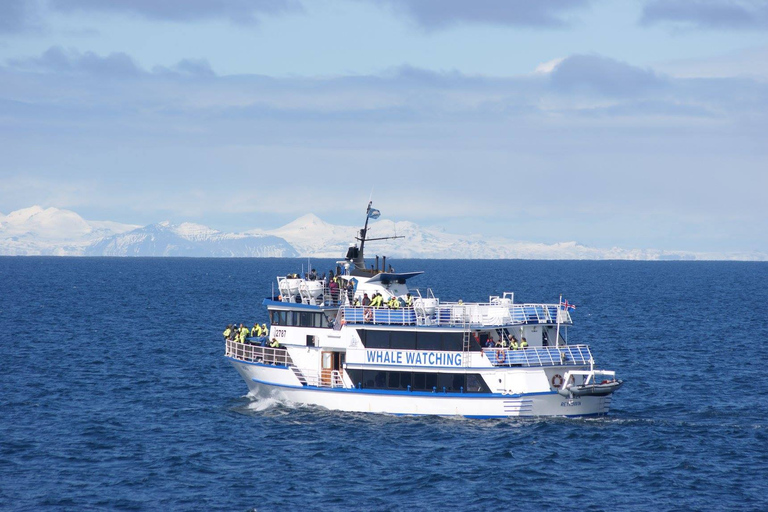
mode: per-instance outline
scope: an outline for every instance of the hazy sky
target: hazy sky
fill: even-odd
[[[360,224],[370,193],[385,218],[443,227],[449,232],[494,235],[541,242],[574,241],[591,246],[727,252],[768,250],[768,0],[26,0],[1,0],[0,5],[0,213],[36,204],[72,209],[88,219],[144,224],[163,220],[196,222],[227,231],[276,227],[310,211],[333,223]]]

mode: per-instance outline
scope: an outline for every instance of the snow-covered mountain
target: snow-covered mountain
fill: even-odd
[[[105,238],[87,247],[84,254],[90,256],[174,256],[197,257],[294,257],[300,255],[291,245],[281,238],[269,235],[257,235],[225,233],[198,224],[186,223],[175,225],[166,221]]]
[[[73,211],[55,208],[43,208],[37,205],[11,212],[7,215],[0,215],[0,255],[81,255],[87,246],[100,239],[135,229],[139,226],[106,221],[87,221]]]
[[[390,220],[380,220],[369,223],[368,237],[372,238],[393,236],[402,237],[390,240],[373,241],[366,244],[366,257],[370,260],[377,255],[385,255],[389,258],[481,259],[616,259],[637,260],[696,259],[728,259],[767,260],[768,255],[756,254],[721,255],[648,249],[596,248],[581,245],[573,241],[550,244],[514,240],[498,237],[486,237],[479,235],[459,235],[447,233],[438,228],[423,227],[408,221],[394,222]],[[332,258],[342,258],[360,228],[331,225],[311,214],[302,217],[283,227],[266,232],[283,238],[296,248],[302,256]]]
[[[286,225],[276,229],[267,231],[255,230],[249,232],[255,234],[268,234],[282,238],[289,242],[298,252],[300,256],[307,256],[321,258],[339,258],[344,256],[350,244],[355,242],[355,236],[360,228],[333,225],[323,221],[314,214],[307,214]]]
[[[164,222],[143,227],[104,221],[86,221],[73,211],[33,206],[4,215],[0,214],[0,255],[160,256],[229,257],[295,257],[342,258],[361,227],[332,225],[311,214],[305,215],[288,224],[273,230],[254,229],[245,233],[225,233],[199,224],[187,223],[176,225]],[[370,222],[368,238],[395,236],[402,238],[369,242],[366,246],[366,256],[370,261],[377,255],[385,255],[390,258],[533,259],[622,259],[641,260],[686,259],[768,261],[768,255],[763,253],[737,253],[721,254],[647,249],[601,248],[588,247],[572,241],[550,244],[476,235],[459,235],[447,233],[438,228],[420,226],[411,222],[394,222],[386,219]]]

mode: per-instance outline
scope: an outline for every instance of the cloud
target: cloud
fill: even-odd
[[[563,92],[583,91],[613,97],[631,96],[654,89],[658,89],[667,85],[667,80],[659,76],[652,70],[639,68],[610,58],[594,55],[575,55],[564,59],[556,65],[551,73],[551,81],[553,89]]]
[[[38,72],[62,74],[85,74],[116,77],[134,77],[145,73],[136,64],[130,56],[122,52],[113,53],[103,57],[91,52],[81,53],[75,50],[67,50],[59,46],[54,46],[45,51],[40,57],[24,59],[16,59],[11,61],[11,67]]]
[[[108,0],[50,0],[50,8],[67,13],[92,11],[97,12],[105,12],[126,13],[151,19],[180,22],[210,19],[224,19],[237,23],[255,23],[260,15],[276,15],[301,10],[302,6],[299,0]]]
[[[624,244],[643,230],[648,241],[665,229],[672,237],[680,212],[693,212],[702,219],[698,233],[714,236],[733,232],[734,248],[768,249],[766,239],[754,236],[754,225],[765,225],[768,210],[762,198],[767,187],[765,134],[768,130],[768,83],[748,78],[676,78],[600,56],[573,55],[550,67],[551,71],[511,77],[475,76],[457,72],[437,72],[406,66],[371,75],[312,77],[219,76],[204,61],[186,60],[167,68],[144,70],[127,54],[99,55],[54,47],[34,58],[0,65],[0,152],[3,156],[0,203],[5,211],[30,204],[24,197],[47,197],[17,181],[28,176],[49,184],[41,187],[55,192],[57,183],[89,184],[92,188],[68,198],[101,213],[87,215],[125,220],[121,211],[146,209],[139,222],[166,217],[158,209],[198,208],[201,215],[232,223],[231,205],[246,204],[258,212],[290,214],[346,208],[329,202],[342,179],[350,197],[369,196],[371,183],[407,181],[406,191],[391,200],[393,216],[414,212],[425,204],[425,192],[468,224],[495,225],[516,237],[595,240],[596,233]],[[552,223],[555,213],[545,192],[519,195],[519,191],[566,190],[568,208],[578,219]],[[270,198],[292,197],[300,184],[313,192],[307,202],[288,202],[283,209],[258,199],[268,190]],[[657,214],[666,224],[636,220]],[[437,209],[433,221],[443,223],[446,209]]]
[[[397,13],[411,19],[419,25],[428,29],[438,29],[461,24],[480,24],[539,27],[561,27],[569,24],[566,14],[588,5],[591,0],[556,0],[540,1],[518,0],[476,0],[472,1],[460,0],[364,0],[369,2],[386,6],[392,9]]]
[[[0,34],[11,34],[37,30],[39,26],[36,7],[38,5],[32,0],[2,0],[0,3]]]
[[[641,20],[641,24],[650,25],[660,23],[671,23],[703,29],[768,30],[768,1],[764,0],[654,0],[644,6]]]

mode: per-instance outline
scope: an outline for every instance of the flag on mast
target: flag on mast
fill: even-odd
[[[370,208],[368,212],[368,218],[375,219],[379,218],[380,216],[380,211],[377,209]]]

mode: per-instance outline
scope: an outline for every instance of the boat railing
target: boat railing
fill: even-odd
[[[468,325],[473,329],[488,326],[497,326],[535,324],[553,324],[557,323],[568,324],[572,323],[569,313],[559,308],[558,304],[516,304],[470,303],[455,302],[457,303],[441,303],[431,310],[425,310],[417,305],[416,308],[398,308],[348,307],[342,307],[345,323],[362,324],[405,325],[455,327],[464,327]]]
[[[226,340],[226,356],[242,361],[247,362],[266,364],[270,365],[287,366],[293,365],[293,361],[285,348],[275,348],[245,343],[234,340]]]
[[[343,305],[351,305],[349,294],[345,288],[337,287],[331,287],[320,279],[313,280],[296,277],[286,277],[280,276],[277,278],[278,284],[278,289],[280,293],[278,300],[289,303],[297,303],[331,307]]]
[[[588,345],[562,345],[558,347],[532,347],[517,350],[502,348],[491,348],[483,349],[483,352],[494,366],[516,367],[521,366],[525,367],[583,365],[589,364],[592,356]]]

